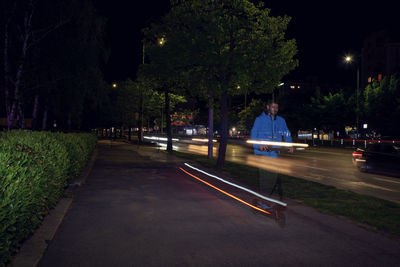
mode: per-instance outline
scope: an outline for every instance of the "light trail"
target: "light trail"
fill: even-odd
[[[253,205],[231,194],[207,182],[192,174],[182,168],[179,168],[179,169],[187,174],[192,177],[213,188],[222,193],[244,204],[251,207],[252,208],[267,214],[271,215],[271,213],[267,211]]]
[[[156,144],[161,147],[166,149],[167,148],[167,144],[162,143],[158,143],[158,141]],[[172,148],[175,150],[179,150],[179,147],[178,146],[174,146],[173,144]]]
[[[310,146],[308,144],[300,143],[293,143],[283,142],[267,141],[249,140],[246,141],[246,142],[251,144],[266,145],[280,146],[287,147],[303,147],[305,148]]]
[[[208,139],[204,138],[192,138],[192,141],[203,142],[208,142]],[[217,140],[213,139],[212,142],[217,142]]]
[[[197,171],[211,177],[221,181],[235,187],[245,191],[258,197],[263,199],[286,207],[287,205],[286,203],[270,198],[264,196],[258,193],[246,188],[230,182],[223,179],[219,177],[208,173],[202,170],[192,166],[190,164],[186,163],[184,163],[184,165]]]
[[[145,136],[142,138],[147,139],[159,141],[168,141],[168,138],[163,137],[151,136]],[[176,138],[172,138],[172,141],[178,141],[180,140]]]

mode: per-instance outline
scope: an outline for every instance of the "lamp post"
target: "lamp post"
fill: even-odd
[[[359,62],[356,62],[357,70],[357,79],[356,96],[356,130],[357,136],[358,138],[358,134],[359,116],[359,87],[360,81],[359,66]],[[352,56],[348,55],[346,56],[345,57],[345,61],[347,64],[351,64],[354,60]]]
[[[274,90],[273,88],[272,95],[272,101],[275,102],[275,99]],[[282,82],[279,84],[278,84],[277,88],[284,86],[284,83]],[[278,98],[280,95],[278,91],[278,93]]]

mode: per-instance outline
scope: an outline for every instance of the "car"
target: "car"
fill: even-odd
[[[370,172],[384,174],[392,176],[400,177],[400,146],[391,142],[382,142],[378,143],[369,144],[366,149],[361,149],[359,148],[354,151],[352,155],[354,165],[362,172]]]

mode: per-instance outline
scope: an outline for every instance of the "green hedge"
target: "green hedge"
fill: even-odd
[[[11,259],[12,254],[16,252],[22,242],[33,233],[49,210],[54,207],[62,195],[65,186],[73,180],[83,169],[91,156],[97,140],[95,135],[83,133],[62,133],[19,131],[0,132],[0,267]]]

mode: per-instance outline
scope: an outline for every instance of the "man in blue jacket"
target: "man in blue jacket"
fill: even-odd
[[[277,115],[279,108],[278,104],[272,101],[269,101],[266,107],[266,111],[256,118],[253,127],[251,131],[251,139],[254,140],[264,141],[287,142],[292,142],[291,134],[287,127],[285,120],[281,117]],[[281,153],[277,150],[281,146],[261,145],[254,144],[253,146],[255,155],[263,155],[276,158]],[[293,153],[293,147],[289,147],[289,151]]]
[[[251,140],[283,142],[292,142],[291,134],[287,127],[285,120],[281,117],[277,115],[279,108],[278,104],[272,101],[269,101],[266,107],[266,111],[256,118],[251,133]],[[259,184],[261,193],[269,193],[270,196],[277,189],[280,199],[282,199],[283,195],[282,183],[280,177],[277,173],[277,170],[273,171],[270,167],[268,171],[260,168],[259,171]],[[260,145],[254,144],[253,146],[255,155],[264,155],[268,157],[276,158],[280,154],[279,150],[280,146],[274,145]],[[293,152],[293,147],[288,147],[289,152]]]

